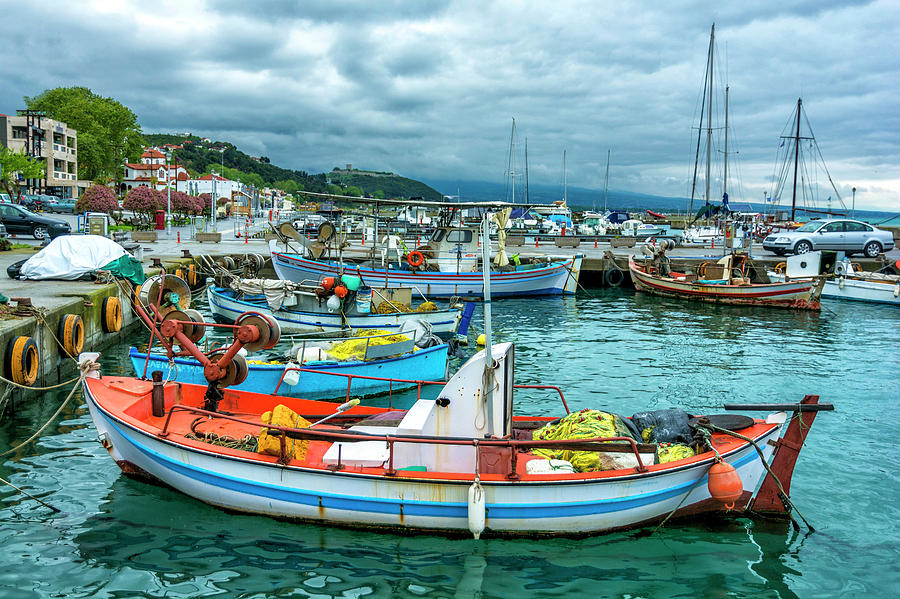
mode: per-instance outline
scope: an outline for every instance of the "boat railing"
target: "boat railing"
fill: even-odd
[[[384,472],[385,476],[396,476],[399,472],[394,467],[395,443],[435,445],[472,446],[476,451],[476,463],[480,463],[482,452],[487,448],[495,448],[494,452],[505,448],[508,453],[508,470],[505,476],[512,481],[518,479],[517,466],[517,455],[519,449],[559,449],[577,451],[596,451],[633,454],[637,464],[634,470],[638,472],[646,472],[649,468],[642,462],[641,453],[650,453],[656,450],[656,445],[638,444],[632,437],[600,437],[580,439],[553,440],[515,439],[508,437],[494,438],[442,437],[423,435],[399,435],[366,433],[353,431],[321,430],[309,428],[297,428],[265,423],[185,405],[175,405],[170,408],[164,425],[158,436],[162,438],[168,437],[172,415],[176,412],[188,412],[212,418],[220,418],[247,425],[264,427],[270,435],[277,430],[280,441],[280,452],[278,463],[288,464],[287,439],[329,442],[333,443],[383,441],[388,445],[389,454]],[[326,467],[332,470],[344,470],[339,451],[337,463]],[[307,419],[319,419],[330,415],[324,414],[300,415]],[[343,414],[346,419],[364,415]],[[478,476],[478,468],[473,468],[473,479]]]
[[[295,371],[301,373],[320,374],[334,376],[341,376],[347,378],[347,389],[344,401],[350,401],[352,385],[354,379],[389,382],[388,397],[388,407],[392,410],[392,396],[394,383],[399,383],[405,385],[416,385],[417,389],[416,401],[420,400],[423,386],[428,385],[446,385],[446,381],[431,381],[416,379],[403,379],[387,377],[381,377],[329,371],[298,367],[286,367],[271,395],[276,395],[285,376],[288,372]],[[558,386],[550,385],[532,385],[518,384],[513,386],[514,389],[522,389],[553,390],[558,394],[567,414],[571,413],[562,391]]]

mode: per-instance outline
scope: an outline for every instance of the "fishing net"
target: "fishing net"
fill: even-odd
[[[624,437],[633,438],[632,434],[619,416],[598,410],[585,409],[568,415],[555,424],[548,424],[534,432],[533,438],[537,440],[561,440],[606,437]],[[604,461],[597,452],[556,449],[532,449],[533,454],[550,459],[569,461],[577,472],[586,472],[603,470]]]
[[[327,350],[327,354],[332,358],[343,361],[350,360],[360,360],[364,359],[367,346],[378,345],[386,345],[399,342],[408,341],[410,337],[400,334],[392,334],[388,331],[384,330],[371,329],[373,330],[360,330],[356,333],[361,337],[370,337],[367,339],[363,338],[359,339],[350,339],[338,344]]]
[[[672,462],[694,456],[695,454],[691,447],[683,444],[672,444],[660,443],[657,452],[657,460],[660,464]]]
[[[262,423],[294,428],[308,428],[311,423],[286,406],[279,404],[272,411],[266,412],[262,415]],[[281,434],[269,434],[268,428],[263,428],[258,439],[258,453],[268,455],[281,456]],[[291,459],[304,460],[310,441],[287,438],[285,442],[286,454]]]

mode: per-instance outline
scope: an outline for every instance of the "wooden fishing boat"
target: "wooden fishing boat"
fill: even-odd
[[[216,409],[204,409],[206,386],[173,382],[157,383],[162,408],[153,415],[154,382],[133,378],[97,375],[84,381],[85,397],[102,442],[123,471],[160,482],[209,504],[230,510],[324,523],[379,528],[430,530],[459,534],[585,534],[639,526],[674,515],[722,512],[723,505],[708,487],[709,472],[719,458],[736,471],[733,511],[784,511],[777,484],[789,492],[791,469],[815,414],[801,411],[817,408],[815,395],[798,404],[786,430],[782,412],[737,430],[753,444],[719,432],[711,434],[710,449],[692,457],[664,464],[653,464],[653,448],[624,437],[562,441],[517,440],[521,433],[554,419],[513,416],[513,346],[507,342],[490,348],[497,367],[489,370],[495,390],[485,405],[482,392],[487,352],[479,352],[439,391],[438,400],[420,399],[406,413],[358,406],[340,412],[341,425],[321,424],[305,428],[265,425],[262,418],[281,404],[311,422],[337,413],[334,404],[227,389]],[[529,452],[542,446],[587,448],[629,457],[633,465],[608,471],[533,474],[527,463],[538,458]],[[302,458],[215,445],[211,439],[257,437],[264,428],[284,439],[284,448],[301,441],[309,443]],[[775,475],[769,475],[756,449]]]
[[[691,274],[673,271],[668,266],[668,261],[664,255],[667,243],[663,242],[653,253],[652,257],[640,259],[633,256],[629,259],[629,269],[632,280],[637,290],[661,296],[714,303],[741,305],[753,305],[818,311],[820,307],[820,299],[824,278],[820,276],[810,276],[786,282],[755,283],[750,281],[749,259],[746,254],[736,253],[728,254],[714,264],[701,265],[701,272]]]
[[[402,288],[415,290],[431,298],[466,297],[483,297],[484,292],[482,264],[490,264],[490,260],[482,261],[478,259],[478,233],[467,227],[437,227],[428,244],[409,253],[406,262],[386,263],[382,266],[313,259],[302,254],[279,249],[276,239],[269,242],[272,264],[279,278],[299,283],[310,280],[317,281],[325,277],[346,273],[359,277],[364,285],[393,289]],[[548,263],[524,264],[490,272],[495,296],[527,296],[572,294],[576,292],[583,256],[576,255],[569,258],[552,260]]]
[[[232,325],[209,325],[180,309],[187,286],[164,276],[143,286],[137,311],[172,357],[186,352],[203,364],[207,386],[163,381],[162,372],[153,372],[153,380],[103,375],[96,370],[97,353],[80,356],[86,401],[101,442],[124,472],[162,483],[199,500],[229,510],[336,525],[479,535],[584,534],[633,527],[674,516],[726,510],[787,513],[793,466],[818,411],[832,406],[817,404],[817,396],[806,396],[799,404],[743,407],[776,411],[763,419],[745,418],[730,427],[699,419],[694,426],[705,435],[696,455],[654,464],[655,447],[628,435],[545,439],[533,429],[553,422],[553,417],[514,415],[515,389],[534,386],[558,392],[567,413],[564,397],[555,386],[514,385],[514,349],[512,343],[491,344],[489,302],[485,302],[486,347],[467,362],[440,390],[436,399],[419,399],[407,412],[359,406],[353,400],[337,406],[312,400],[279,397],[228,388],[243,381],[248,371],[237,351],[265,348],[277,340],[277,324],[261,315],[247,314]],[[534,451],[560,448],[605,457],[611,468],[561,472]],[[204,355],[193,340],[208,326],[232,328],[235,341],[223,354]],[[490,299],[490,277],[485,277],[485,293]]]
[[[270,316],[278,322],[284,333],[339,332],[351,329],[380,329],[398,331],[409,321],[422,321],[428,323],[433,333],[443,338],[451,338],[460,324],[463,312],[460,308],[437,309],[433,311],[404,311],[398,307],[396,312],[381,314],[370,312],[358,312],[355,296],[335,309],[330,308],[311,291],[292,291],[286,303],[278,303],[274,310],[263,294],[245,293],[235,289],[210,285],[207,289],[207,297],[209,308],[217,322],[233,323],[238,316],[249,311],[259,312]]]

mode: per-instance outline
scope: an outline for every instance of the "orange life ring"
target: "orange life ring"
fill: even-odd
[[[785,272],[786,266],[786,262],[779,262],[774,268],[774,272],[777,274],[782,274]]]
[[[414,250],[407,255],[407,261],[410,266],[415,268],[419,267],[423,265],[425,261],[424,255],[418,250]]]

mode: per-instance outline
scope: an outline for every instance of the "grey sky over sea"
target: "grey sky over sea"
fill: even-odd
[[[359,1],[256,2],[241,0],[183,2],[0,0],[6,26],[0,38],[0,113],[23,107],[22,98],[52,87],[82,85],[131,107],[146,132],[185,132],[230,141],[249,154],[268,156],[277,165],[319,173],[349,163],[359,168],[391,171],[414,178],[504,181],[512,116],[516,119],[520,152],[527,136],[530,181],[547,184],[561,182],[565,149],[569,185],[602,189],[608,148],[612,151],[609,187],[666,196],[690,196],[697,122],[711,23],[716,22],[716,80],[729,83],[729,193],[733,198],[759,202],[772,188],[777,149],[800,95],[831,176],[848,206],[855,185],[857,207],[900,211],[900,3],[894,1],[617,2]],[[827,186],[827,175],[810,167],[807,177]],[[715,162],[722,162],[720,132]],[[721,89],[714,104],[723,113]]]

